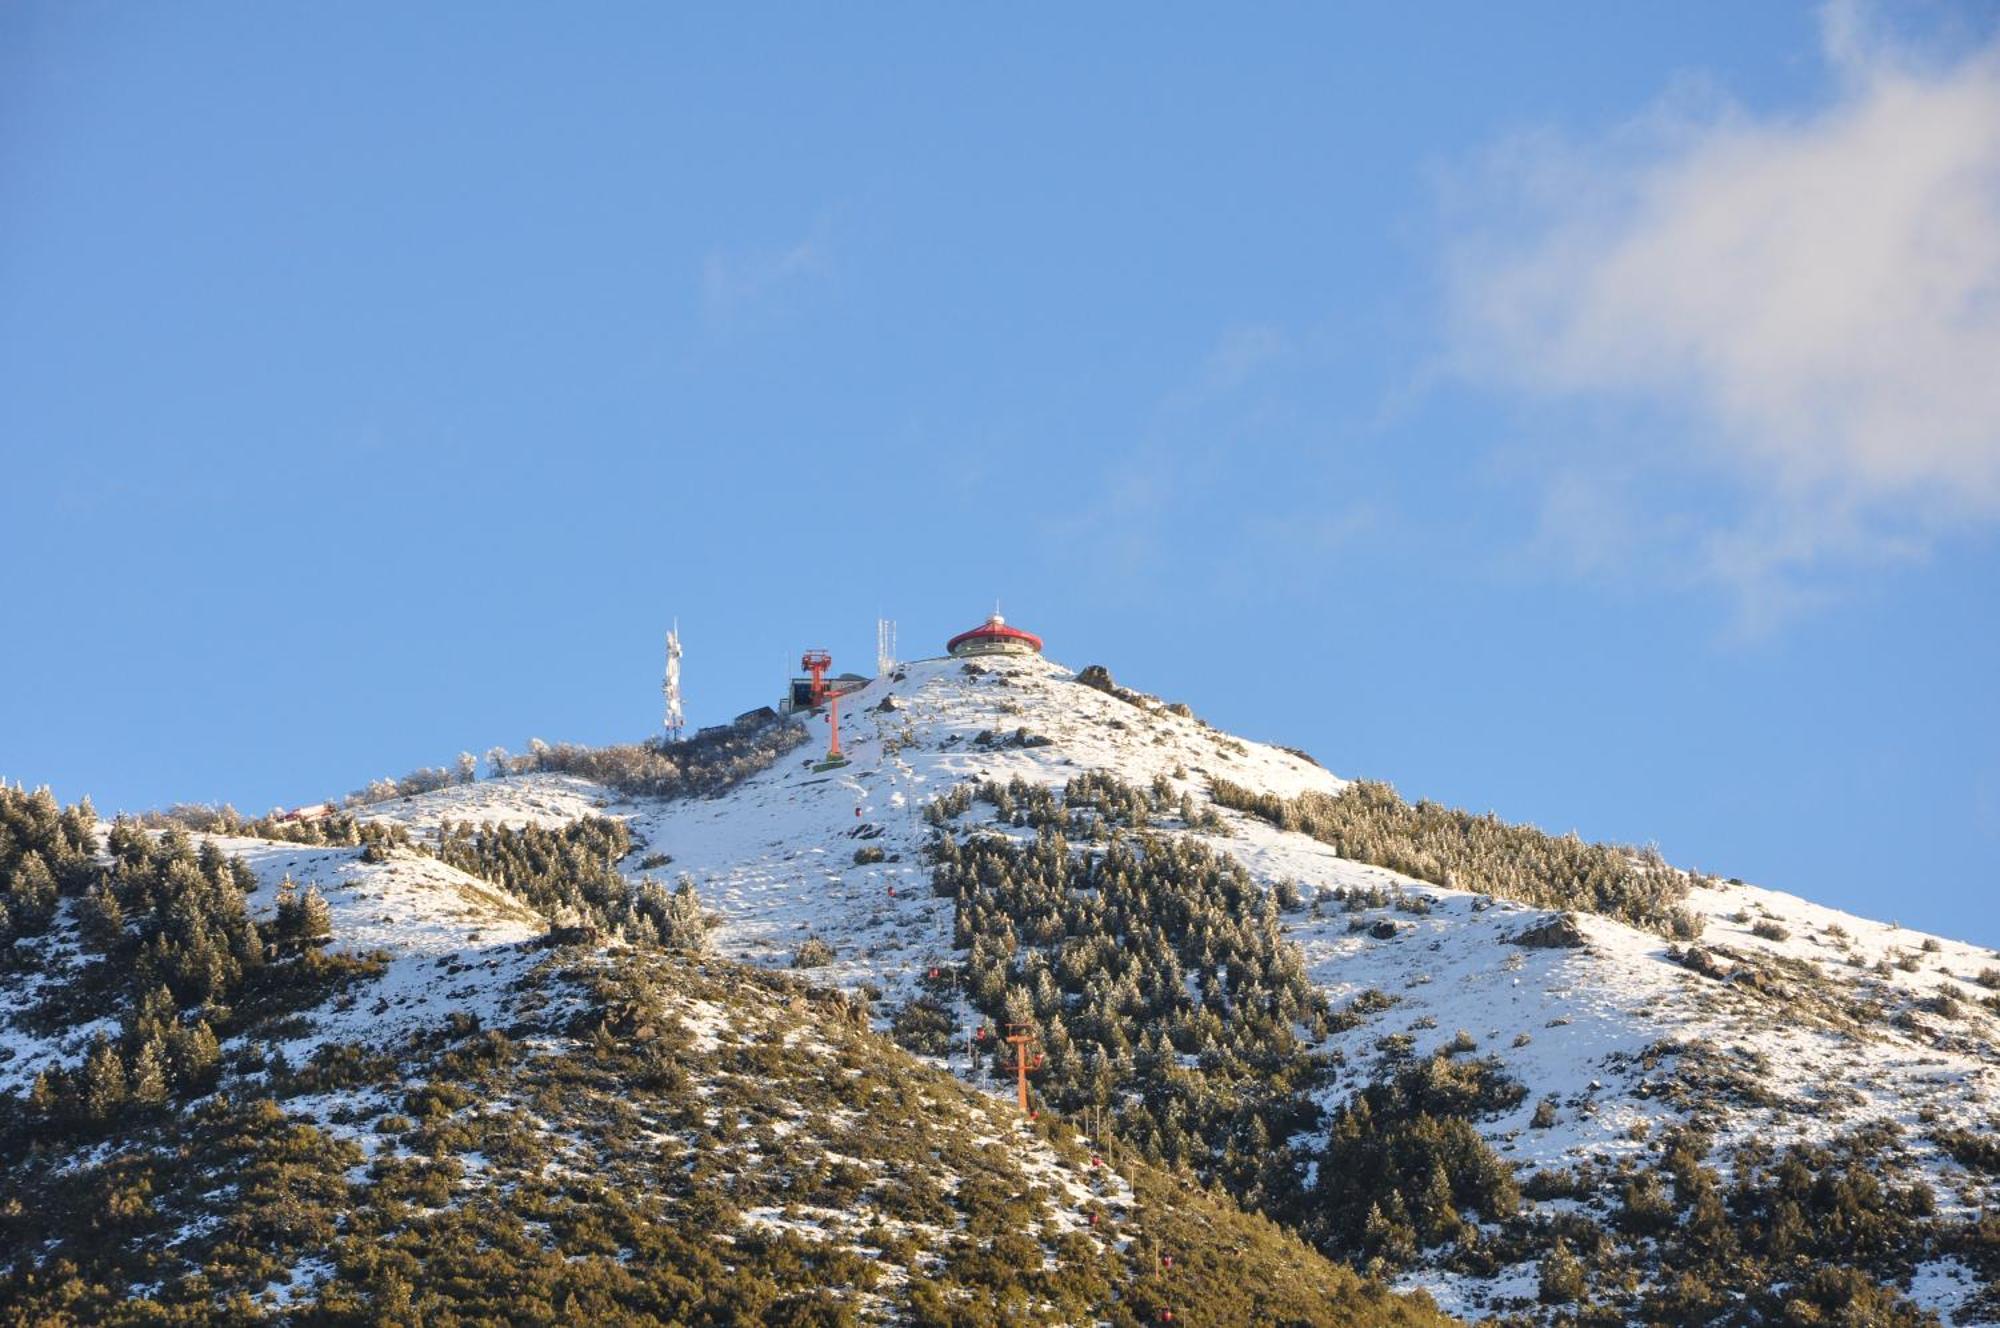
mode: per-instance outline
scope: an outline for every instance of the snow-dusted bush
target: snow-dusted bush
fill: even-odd
[[[829,944],[817,936],[810,936],[797,947],[792,957],[791,966],[796,969],[806,969],[823,967],[833,962],[835,953]]]

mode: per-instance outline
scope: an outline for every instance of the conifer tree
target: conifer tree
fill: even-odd
[[[281,951],[289,950],[296,939],[300,923],[300,902],[296,883],[287,874],[280,882],[276,892],[274,912],[271,928],[273,940]]]
[[[36,1074],[29,1096],[29,1104],[36,1115],[44,1119],[52,1117],[60,1107],[61,1097],[60,1091],[48,1072],[42,1071]]]
[[[184,1092],[205,1091],[213,1082],[221,1060],[220,1044],[205,1020],[197,1019],[193,1024],[177,1026],[168,1033],[167,1048],[172,1082]]]
[[[305,945],[324,945],[332,937],[332,920],[330,908],[316,884],[309,884],[299,902],[299,926],[298,937]]]
[[[124,911],[114,891],[101,882],[87,890],[77,914],[85,944],[100,952],[110,952],[125,939]]]
[[[7,886],[7,905],[12,924],[19,935],[38,935],[46,930],[53,918],[59,899],[55,878],[40,852],[30,849],[20,857],[9,876]]]
[[[100,1124],[110,1122],[127,1100],[127,1080],[124,1064],[115,1046],[100,1034],[83,1068],[81,1087],[83,1113],[89,1121]]]
[[[143,1042],[132,1062],[129,1089],[130,1100],[136,1105],[143,1107],[159,1106],[166,1101],[168,1093],[166,1059],[159,1037],[153,1036]]]

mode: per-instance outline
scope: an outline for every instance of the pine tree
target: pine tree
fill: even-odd
[[[61,1104],[61,1093],[47,1071],[36,1073],[29,1097],[29,1103],[35,1114],[45,1120],[54,1116]]]
[[[62,813],[63,837],[73,857],[87,860],[93,857],[97,850],[96,831],[97,813],[89,798],[85,796]]]
[[[286,877],[281,883],[278,891],[275,915],[270,931],[280,951],[293,954],[307,947],[322,944],[331,937],[331,912],[316,885],[309,885],[302,895],[290,878]]]
[[[125,938],[124,912],[115,893],[102,882],[92,886],[85,895],[78,913],[78,918],[84,941],[91,948],[100,952],[112,952]]]
[[[332,921],[330,908],[315,884],[310,884],[299,902],[298,939],[306,945],[323,945],[332,937]]]
[[[173,1026],[178,1014],[171,993],[164,987],[157,984],[142,991],[135,1004],[135,1010],[130,1020],[129,1039],[141,1041],[151,1037],[162,1036]]]
[[[300,903],[296,884],[288,874],[282,878],[276,892],[273,921],[270,926],[271,937],[281,950],[287,949],[296,935],[300,921]]]
[[[100,1124],[110,1121],[124,1104],[127,1097],[127,1081],[124,1064],[117,1050],[108,1039],[99,1036],[83,1068],[81,1088],[83,1112],[88,1120]]]
[[[159,1037],[153,1036],[143,1042],[132,1064],[130,1078],[130,1099],[135,1104],[144,1107],[159,1106],[167,1100],[168,1087],[164,1052]]]
[[[1433,1239],[1454,1234],[1460,1225],[1460,1219],[1454,1203],[1451,1182],[1442,1160],[1434,1162],[1419,1202],[1419,1212],[1422,1218],[1425,1235]]]
[[[229,860],[213,840],[204,839],[197,852],[197,863],[203,877],[211,882],[222,883],[229,880]]]
[[[41,854],[31,848],[19,859],[9,877],[7,905],[13,926],[20,935],[38,935],[46,930],[53,918],[59,899],[55,878]]]
[[[176,1026],[168,1035],[167,1046],[172,1082],[185,1092],[201,1092],[212,1084],[221,1056],[219,1042],[205,1020],[197,1020],[192,1026]]]

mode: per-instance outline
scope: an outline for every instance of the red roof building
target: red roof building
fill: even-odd
[[[1041,637],[1009,625],[996,612],[980,626],[953,637],[946,643],[949,655],[963,657],[997,654],[1039,654],[1044,646]]]

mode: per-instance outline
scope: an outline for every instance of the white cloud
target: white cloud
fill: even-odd
[[[1868,10],[1836,4],[1821,26],[1838,93],[1825,106],[1798,116],[1755,115],[1725,104],[1689,109],[1685,92],[1603,142],[1583,146],[1522,137],[1496,153],[1480,186],[1459,202],[1481,208],[1482,220],[1466,229],[1451,274],[1455,346],[1462,367],[1479,378],[1550,400],[1644,407],[1646,427],[1605,426],[1557,460],[1545,520],[1562,521],[1594,471],[1623,481],[1637,464],[1676,475],[1722,475],[1733,491],[1688,534],[1668,521],[1692,574],[1727,581],[1755,596],[1785,595],[1835,568],[1921,557],[1947,533],[2000,520],[2000,44],[1945,62],[1912,58],[1871,29]],[[1584,534],[1603,553],[1602,522]]]

